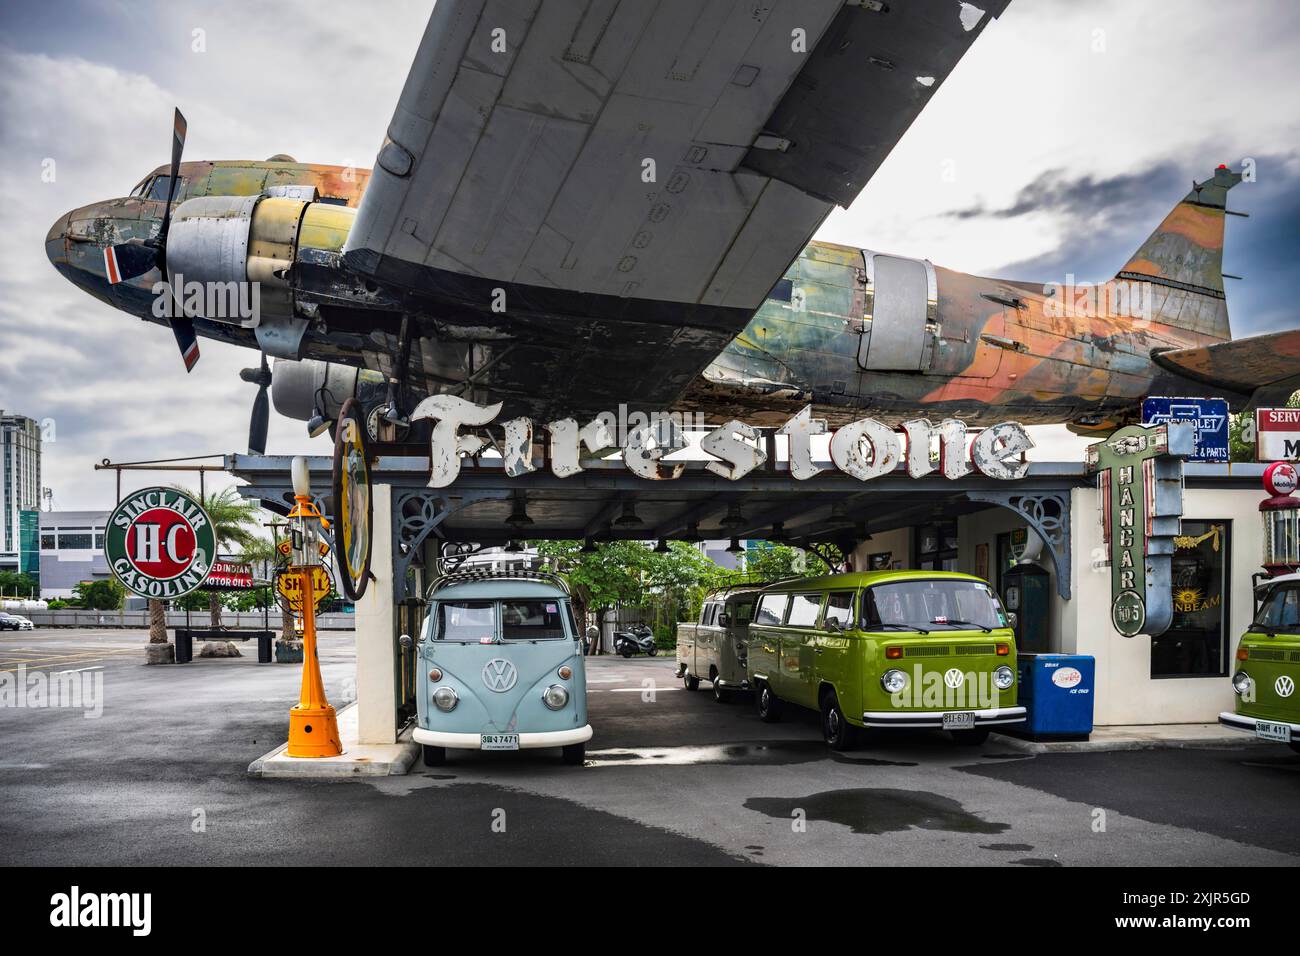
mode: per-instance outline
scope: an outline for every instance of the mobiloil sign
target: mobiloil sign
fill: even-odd
[[[109,516],[105,533],[105,558],[114,575],[128,591],[143,597],[158,599],[176,599],[200,587],[209,573],[216,551],[215,531],[209,518],[200,504],[184,492],[169,488],[151,487],[136,491],[122,500]]]

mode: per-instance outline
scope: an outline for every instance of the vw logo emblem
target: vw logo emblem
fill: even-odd
[[[1295,681],[1289,676],[1284,675],[1277,678],[1275,682],[1275,690],[1278,696],[1282,698],[1288,698],[1294,693],[1295,687]]]
[[[961,687],[964,681],[964,674],[959,668],[952,668],[945,672],[944,677],[944,682],[947,687],[954,689]]]
[[[516,669],[510,661],[502,658],[493,658],[484,665],[482,675],[485,686],[491,691],[499,693],[507,692],[515,686],[518,677]]]

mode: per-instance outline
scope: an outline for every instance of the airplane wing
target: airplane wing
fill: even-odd
[[[636,394],[644,403],[671,402],[744,325],[835,204],[851,202],[987,23],[1002,11],[1010,0],[847,0],[439,0],[432,13],[344,250],[348,267],[404,294],[432,323],[434,340],[472,342],[471,383],[506,395],[549,387],[555,406],[609,408],[600,402]],[[449,353],[425,341],[409,351],[418,366],[422,356]],[[445,384],[446,368],[423,371]]]
[[[1198,347],[1158,352],[1151,357],[1162,368],[1203,384],[1251,396],[1250,407],[1275,403],[1284,403],[1291,393],[1300,387],[1300,329],[1292,329]]]

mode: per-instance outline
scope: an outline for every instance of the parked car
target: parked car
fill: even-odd
[[[880,571],[791,580],[764,589],[757,602],[748,635],[747,672],[761,720],[776,721],[787,704],[820,711],[824,739],[835,750],[849,749],[862,729],[938,728],[950,731],[960,744],[982,744],[992,726],[1024,722],[1027,708],[1018,705],[1014,632],[992,586],[975,576],[953,572]]]
[[[565,583],[555,575],[529,571],[464,571],[436,577],[427,591],[427,611],[417,646],[418,722],[412,738],[422,745],[425,765],[443,765],[448,749],[505,750],[559,747],[566,764],[582,765],[592,729],[588,723],[582,636],[577,629]]]
[[[729,702],[735,694],[750,689],[745,667],[748,630],[755,601],[760,591],[760,587],[749,585],[724,589],[708,595],[702,605],[698,622],[678,624],[676,653],[679,677],[683,677],[685,689],[696,691],[702,679],[710,682],[715,700]]]
[[[6,612],[0,612],[0,630],[12,630],[16,631],[25,630],[34,630],[34,625],[31,620],[24,617]]]
[[[1292,750],[1300,753],[1300,657],[1300,574],[1286,574],[1261,583],[1263,598],[1254,621],[1239,643],[1232,686],[1238,696],[1234,711],[1221,713],[1218,719],[1224,726],[1252,734],[1261,739],[1289,744]]]

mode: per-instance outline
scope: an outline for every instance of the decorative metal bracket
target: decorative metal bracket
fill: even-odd
[[[1071,599],[1071,502],[1069,490],[1042,492],[1029,492],[982,490],[969,490],[964,493],[969,500],[990,503],[1009,509],[1024,519],[1044,543],[1053,561],[1058,594],[1065,600]]]
[[[407,575],[412,561],[430,535],[442,536],[439,526],[448,518],[464,508],[485,500],[512,500],[514,491],[492,492],[458,491],[454,494],[425,490],[394,493],[392,507],[392,540],[394,561],[393,582],[394,601],[399,602],[407,598],[422,596],[408,593]]]

